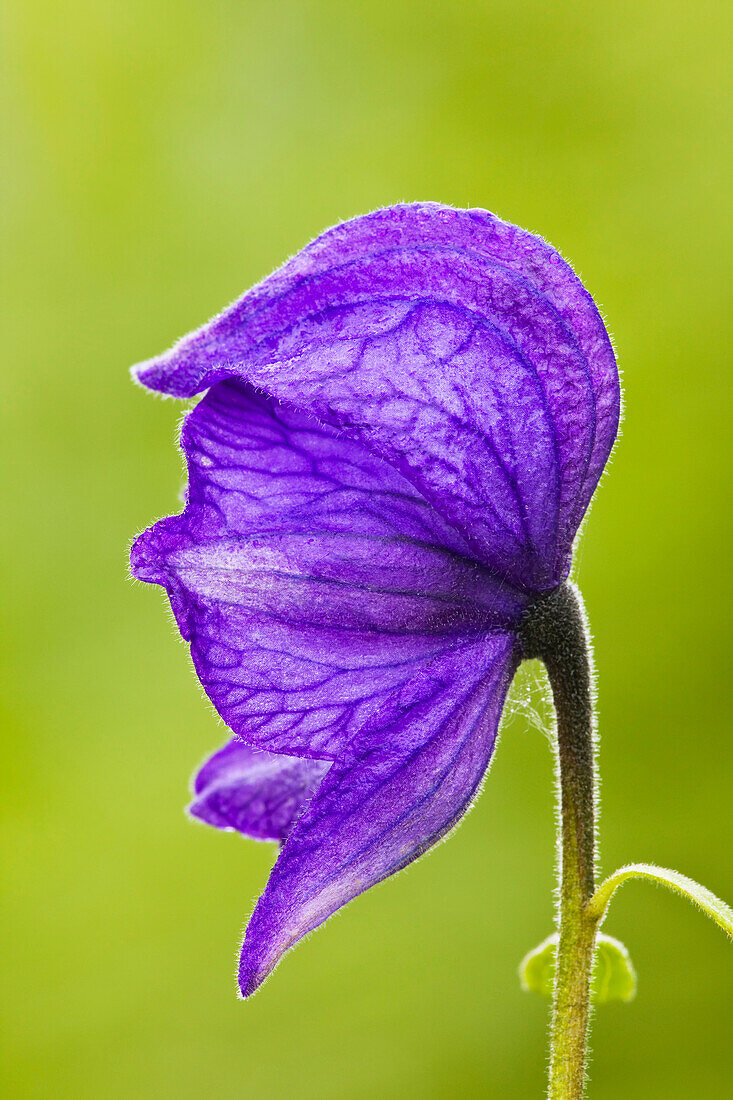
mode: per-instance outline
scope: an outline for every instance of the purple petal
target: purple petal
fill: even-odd
[[[254,839],[283,841],[291,830],[293,823],[311,798],[329,768],[328,762],[290,757],[251,749],[235,737],[209,758],[196,775],[194,787],[195,798],[188,811],[200,820],[217,828],[237,831]]]
[[[242,996],[248,996],[263,982],[289,948],[350,900],[419,857],[459,821],[474,799],[492,754],[506,691],[517,663],[512,637],[499,634],[461,646],[424,665],[410,682],[394,695],[337,759],[290,833],[251,919],[243,945],[239,977]]]
[[[138,368],[139,380],[154,389],[186,397],[234,374],[334,425],[395,466],[452,525],[475,555],[498,574],[536,590],[553,587],[566,574],[572,540],[612,447],[619,415],[618,377],[610,342],[594,303],[565,261],[543,241],[482,211],[458,211],[428,203],[385,209],[330,230],[224,312],[165,355]]]
[[[306,414],[285,409],[238,381],[216,386],[188,417],[182,434],[190,473],[189,500],[182,515],[163,520],[137,539],[131,556],[136,577],[164,585],[204,688],[227,724],[247,744],[285,754],[332,759],[394,689],[412,678],[418,665],[451,649],[457,637],[515,626],[529,599],[461,552],[461,540],[398,472],[357,443]]]

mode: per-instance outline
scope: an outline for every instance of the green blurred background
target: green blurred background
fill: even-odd
[[[355,902],[296,951],[252,1003],[235,1000],[234,968],[240,928],[268,873],[274,849],[193,825],[182,813],[193,766],[226,735],[202,696],[157,590],[131,585],[125,551],[134,532],[176,507],[183,472],[174,441],[180,409],[130,385],[127,366],[166,347],[335,221],[392,201],[425,198],[486,207],[547,237],[572,260],[608,316],[625,374],[626,416],[622,439],[580,546],[578,574],[593,622],[600,675],[603,867],[644,858],[677,867],[733,898],[729,642],[727,485],[731,327],[730,9],[717,2],[523,3],[516,0],[307,2],[11,0],[5,4],[4,61],[2,499],[2,813],[5,823],[3,1076],[5,1096],[35,1098],[219,1098],[534,1097],[544,1088],[546,1005],[518,989],[516,963],[551,930],[553,870],[552,769],[546,740],[516,703],[480,802],[456,836],[419,865]],[[593,1039],[592,1098],[733,1095],[733,953],[721,933],[674,896],[639,883],[620,893],[605,930],[627,941],[641,977],[635,1003],[598,1010]]]

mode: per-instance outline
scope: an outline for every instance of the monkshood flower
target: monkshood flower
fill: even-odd
[[[612,347],[595,303],[564,259],[541,239],[480,210],[460,210],[424,203],[395,206],[333,227],[173,350],[136,368],[136,378],[150,389],[179,398],[205,394],[185,418],[180,439],[190,478],[184,511],[149,528],[132,546],[134,576],[164,586],[202,685],[234,736],[197,775],[192,813],[214,826],[283,844],[248,926],[239,965],[241,994],[251,995],[290,947],[350,900],[419,857],[458,823],[475,798],[492,757],[507,689],[524,655],[521,626],[531,608],[563,585],[569,574],[572,546],[617,435],[620,384]]]

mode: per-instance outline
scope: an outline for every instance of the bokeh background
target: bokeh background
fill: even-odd
[[[729,644],[730,634],[728,489],[732,249],[729,37],[732,10],[714,0],[634,0],[628,3],[365,0],[125,0],[8,0],[4,6],[2,470],[2,796],[6,859],[3,911],[3,1094],[31,1098],[216,1098],[533,1097],[544,1090],[546,1005],[517,986],[516,962],[551,930],[553,870],[552,767],[546,739],[527,716],[539,694],[525,674],[482,798],[456,836],[411,870],[356,901],[291,955],[252,1003],[235,1000],[234,967],[241,927],[268,873],[274,849],[197,826],[183,816],[190,772],[225,736],[193,677],[157,590],[129,583],[125,550],[136,531],[175,508],[183,474],[175,442],[180,409],[130,385],[126,368],[170,344],[335,221],[392,201],[425,198],[486,207],[547,237],[572,260],[609,318],[625,375],[625,431],[583,537],[577,570],[595,630],[601,701],[604,869],[642,858],[675,866],[733,898]],[[628,943],[640,975],[636,1002],[599,1010],[594,1024],[593,1100],[729,1096],[733,1074],[733,953],[721,933],[672,895],[640,883],[624,888],[606,926]]]

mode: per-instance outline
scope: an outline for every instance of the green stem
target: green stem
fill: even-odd
[[[596,829],[596,776],[592,661],[584,610],[580,595],[574,585],[567,583],[532,605],[522,624],[520,635],[524,658],[538,658],[546,665],[557,716],[557,768],[559,799],[559,909],[558,913],[559,931],[551,1029],[548,1097],[552,1100],[581,1100],[584,1095],[590,1010],[590,985],[598,918],[586,909],[595,889]]]
[[[650,864],[637,863],[623,867],[616,871],[597,887],[588,904],[587,913],[600,924],[604,917],[611,898],[617,889],[626,882],[635,879],[644,879],[664,886],[678,893],[696,905],[720,927],[729,936],[733,939],[733,909],[708,889],[695,881],[677,871]]]

